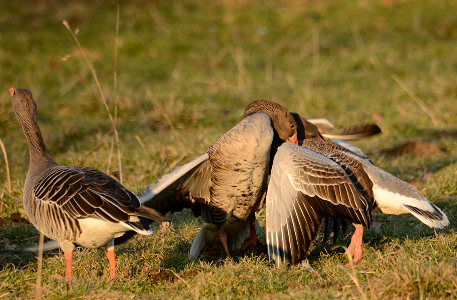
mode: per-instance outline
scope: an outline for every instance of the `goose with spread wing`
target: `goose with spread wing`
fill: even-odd
[[[212,175],[213,167],[209,159],[208,152],[198,157],[161,178],[158,183],[148,188],[146,192],[140,196],[140,201],[147,206],[154,208],[164,214],[179,211],[185,208],[191,208],[196,217],[201,216],[207,221],[207,210],[211,203],[210,189],[212,185]],[[297,137],[301,140],[307,138],[320,136],[320,130],[326,133],[330,132],[339,138],[348,139],[360,138],[373,135],[380,131],[376,125],[355,126],[342,130],[332,131],[333,126],[327,119],[310,119],[309,122],[292,113],[297,125]],[[258,231],[260,227],[256,220],[253,224],[254,214],[251,213],[249,220],[239,220],[235,222],[228,222],[222,226],[227,237],[227,246],[230,253],[255,244],[257,237],[253,234],[254,228]],[[210,222],[206,222],[192,243],[189,255],[190,259],[196,259],[200,254],[203,248],[220,240],[218,226]],[[241,156],[245,150],[252,149],[247,147],[242,149],[237,148],[233,150],[235,158],[237,150]],[[245,115],[249,115],[249,110],[253,109],[254,103],[247,107]],[[256,130],[252,121],[242,123],[252,124],[252,130]],[[242,244],[249,237],[250,243]],[[257,133],[256,140],[262,137]],[[264,135],[267,139],[271,135]],[[313,122],[317,123],[316,127]]]
[[[287,263],[296,263],[303,259],[307,251],[317,234],[324,217],[343,218],[358,224],[348,250],[354,257],[354,263],[362,257],[361,245],[364,227],[370,227],[372,220],[372,211],[377,207],[385,214],[399,214],[410,213],[427,225],[434,228],[443,228],[449,224],[448,218],[440,209],[417,192],[414,188],[387,172],[373,165],[363,153],[350,149],[329,141],[317,139],[303,140],[302,146],[286,143],[279,147],[273,162],[266,200],[266,232],[268,253],[270,258],[274,259],[277,266]]]
[[[28,143],[30,160],[29,167],[25,182],[23,196],[24,209],[32,224],[47,237],[58,241],[60,247],[64,253],[66,264],[65,280],[69,282],[72,278],[72,255],[75,244],[89,248],[97,248],[106,245],[111,279],[115,279],[115,271],[114,238],[121,236],[127,231],[133,230],[144,235],[150,235],[153,231],[147,226],[143,225],[140,218],[145,218],[157,221],[165,228],[167,223],[159,212],[141,205],[138,198],[115,180],[101,171],[87,167],[77,166],[65,166],[57,164],[53,159],[44,143],[38,123],[38,116],[37,107],[30,91],[26,89],[19,89],[9,88],[14,111]]]
[[[297,137],[296,124],[290,112],[278,103],[266,100],[257,100],[248,105],[241,121],[211,145],[205,154],[161,179],[159,183],[149,188],[145,194],[139,197],[143,205],[156,209],[164,214],[168,212],[179,211],[185,208],[191,208],[196,217],[201,216],[208,225],[204,227],[213,232],[217,232],[226,254],[230,257],[230,252],[227,241],[227,232],[232,232],[231,226],[243,226],[248,220],[250,235],[243,247],[253,246],[258,242],[255,227],[255,212],[260,205],[266,191],[270,165],[271,161],[278,146],[287,141],[297,144]],[[202,235],[198,235],[191,249],[191,254],[201,248],[204,243]]]

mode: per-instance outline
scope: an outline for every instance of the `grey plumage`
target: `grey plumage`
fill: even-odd
[[[149,218],[165,224],[162,214],[141,206],[137,197],[112,178],[100,171],[91,168],[78,166],[74,167],[59,165],[53,160],[44,143],[38,124],[38,114],[36,105],[29,90],[25,89],[10,89],[14,111],[25,135],[29,147],[30,161],[23,194],[24,208],[32,224],[47,237],[57,240],[64,253],[72,252],[75,243],[85,247],[94,248],[109,244],[115,237],[119,237],[130,229],[142,234],[152,234],[151,228],[145,228],[140,221],[140,217]]]
[[[354,151],[325,140],[303,140],[303,147],[287,143],[279,147],[273,163],[272,172],[266,199],[267,211],[266,225],[267,245],[270,258],[279,266],[285,263],[296,263],[304,257],[311,243],[315,239],[320,224],[325,216],[348,219],[369,228],[372,221],[371,211],[377,206],[385,213],[394,214],[411,213],[428,226],[442,228],[449,224],[447,217],[440,209],[431,203],[410,186],[387,172],[375,166],[368,160]]]
[[[152,186],[140,199],[144,205],[158,210],[163,213],[176,211],[185,208],[191,208],[195,216],[201,216],[206,223],[213,224],[221,233],[236,223],[240,223],[242,228],[247,221],[253,224],[254,220],[249,219],[254,213],[260,204],[266,190],[270,162],[277,147],[286,140],[296,136],[295,122],[289,112],[278,104],[270,101],[260,100],[252,103],[247,107],[243,119],[214,143],[209,148],[205,154],[162,178],[157,185]],[[195,240],[195,249],[201,249],[199,241]]]

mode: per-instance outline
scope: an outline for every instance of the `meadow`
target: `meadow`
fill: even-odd
[[[193,239],[203,222],[187,211],[165,216],[173,224],[164,235],[157,231],[150,237],[137,237],[117,247],[117,281],[110,282],[104,249],[77,249],[73,257],[74,281],[68,286],[64,281],[64,260],[62,251],[44,253],[41,286],[42,297],[52,299],[244,298],[305,299],[338,298],[370,299],[385,298],[457,298],[457,180],[457,17],[457,1],[361,0],[357,1],[241,0],[209,1],[189,0],[174,1],[75,1],[32,0],[0,2],[0,138],[4,146],[0,160],[0,248],[32,245],[38,242],[38,232],[27,221],[22,205],[22,190],[28,166],[28,148],[13,112],[8,87],[25,87],[31,89],[38,106],[40,124],[46,144],[58,163],[90,166],[107,172],[136,194],[170,171],[201,154],[220,136],[240,120],[245,107],[255,99],[271,99],[308,118],[327,117],[337,127],[376,122],[384,133],[355,143],[369,154],[374,163],[411,184],[446,213],[451,223],[445,230],[434,231],[410,215],[392,216],[375,213],[373,228],[365,231],[362,262],[350,267],[341,247],[316,241],[306,261],[320,274],[310,273],[303,265],[276,269],[262,247],[236,254],[233,259],[226,259],[222,247],[215,247],[204,252],[199,261],[190,261],[187,256]],[[0,255],[0,298],[30,298],[35,296],[37,271],[36,254]],[[342,236],[335,245],[347,246],[351,239]],[[262,226],[266,222],[263,208],[256,215]],[[61,23],[64,19],[68,22],[70,30]],[[70,32],[74,33],[81,46],[76,43]]]

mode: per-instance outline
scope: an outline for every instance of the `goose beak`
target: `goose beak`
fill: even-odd
[[[286,142],[290,142],[294,144],[298,145],[297,133],[296,133],[288,139],[287,138]]]
[[[9,90],[11,97],[14,95],[15,89],[13,88],[9,88]]]

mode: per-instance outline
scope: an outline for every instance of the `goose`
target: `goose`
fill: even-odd
[[[153,233],[149,227],[142,224],[140,218],[147,218],[159,222],[164,230],[168,224],[160,213],[150,208],[141,205],[138,198],[115,180],[101,171],[92,168],[80,166],[65,166],[56,163],[50,154],[44,142],[38,123],[38,113],[36,104],[29,90],[21,88],[15,89],[10,87],[9,91],[12,98],[12,105],[19,124],[23,131],[28,145],[30,160],[23,193],[23,203],[25,211],[32,224],[47,237],[57,241],[64,254],[66,264],[65,281],[72,281],[72,255],[75,244],[88,248],[97,248],[106,245],[111,279],[115,280],[115,259],[113,239],[122,235],[127,231],[133,230],[142,235],[149,235]]]
[[[208,226],[204,226],[205,231],[210,231],[217,234],[227,256],[231,256],[227,241],[227,232],[233,232],[230,227],[245,226],[238,224],[248,222],[250,234],[242,249],[255,246],[257,242],[255,219],[255,212],[260,205],[266,190],[269,171],[271,161],[278,146],[287,141],[297,144],[297,135],[296,124],[290,112],[281,105],[270,100],[257,100],[248,105],[240,122],[217,140],[204,154],[187,164],[165,176],[155,185],[149,188],[140,198],[140,202],[147,207],[153,208],[164,214],[168,212],[180,211],[184,208],[191,208],[196,217],[201,216]],[[191,255],[202,247],[204,234],[198,235],[191,248]]]
[[[323,118],[305,119],[297,113],[291,112],[297,124],[297,130],[298,144],[302,146],[304,139],[313,139],[328,140],[340,145],[356,153],[363,158],[368,159],[368,156],[361,149],[346,141],[360,139],[381,133],[381,129],[375,124],[358,125],[334,131],[334,125],[327,119]],[[325,217],[324,228],[323,243],[325,243],[330,235],[331,229],[333,230],[333,242],[336,243],[341,226],[343,234],[345,234],[349,222],[345,219],[333,218],[327,216]]]
[[[207,152],[200,156],[162,177],[157,184],[150,186],[143,195],[139,196],[140,202],[147,206],[154,208],[164,214],[179,211],[185,208],[191,208],[195,217],[202,216],[205,220],[207,207],[211,204],[210,188],[212,184],[211,178],[213,169]],[[250,220],[237,220],[237,222],[228,222],[223,226],[224,232],[227,236],[227,244],[229,253],[252,246],[257,241],[255,236],[251,238],[252,243],[244,244],[245,240],[250,237],[252,231],[259,231],[260,227],[257,221],[252,225],[253,214]],[[203,248],[216,242],[220,242],[219,233],[219,228],[210,222],[206,222],[202,227],[200,231],[193,240],[189,254],[189,258],[194,260],[198,258]],[[318,135],[322,126],[327,133],[334,127],[327,119],[310,119],[309,122],[300,117],[296,114],[292,113],[297,126],[297,137],[302,141],[305,137],[305,132],[307,133],[307,138],[312,138],[308,133],[312,131],[314,135]],[[373,124],[365,126],[355,126],[350,128],[337,131],[338,138],[350,138],[354,134],[360,137],[369,136],[379,132],[379,127]],[[318,120],[319,127],[314,125],[315,120]],[[305,131],[303,122],[307,126]]]
[[[274,159],[266,199],[266,230],[267,246],[269,258],[274,260],[277,267],[289,263],[296,263],[303,259],[316,235],[325,216],[347,219],[358,224],[348,249],[348,253],[353,255],[353,264],[363,256],[361,246],[364,226],[369,228],[372,223],[372,212],[377,206],[382,213],[395,215],[409,213],[431,228],[443,228],[449,224],[447,216],[436,206],[423,197],[417,190],[384,170],[375,166],[363,153],[358,153],[357,147],[350,149],[331,141],[318,139],[303,140],[302,146],[285,143],[279,147]]]

